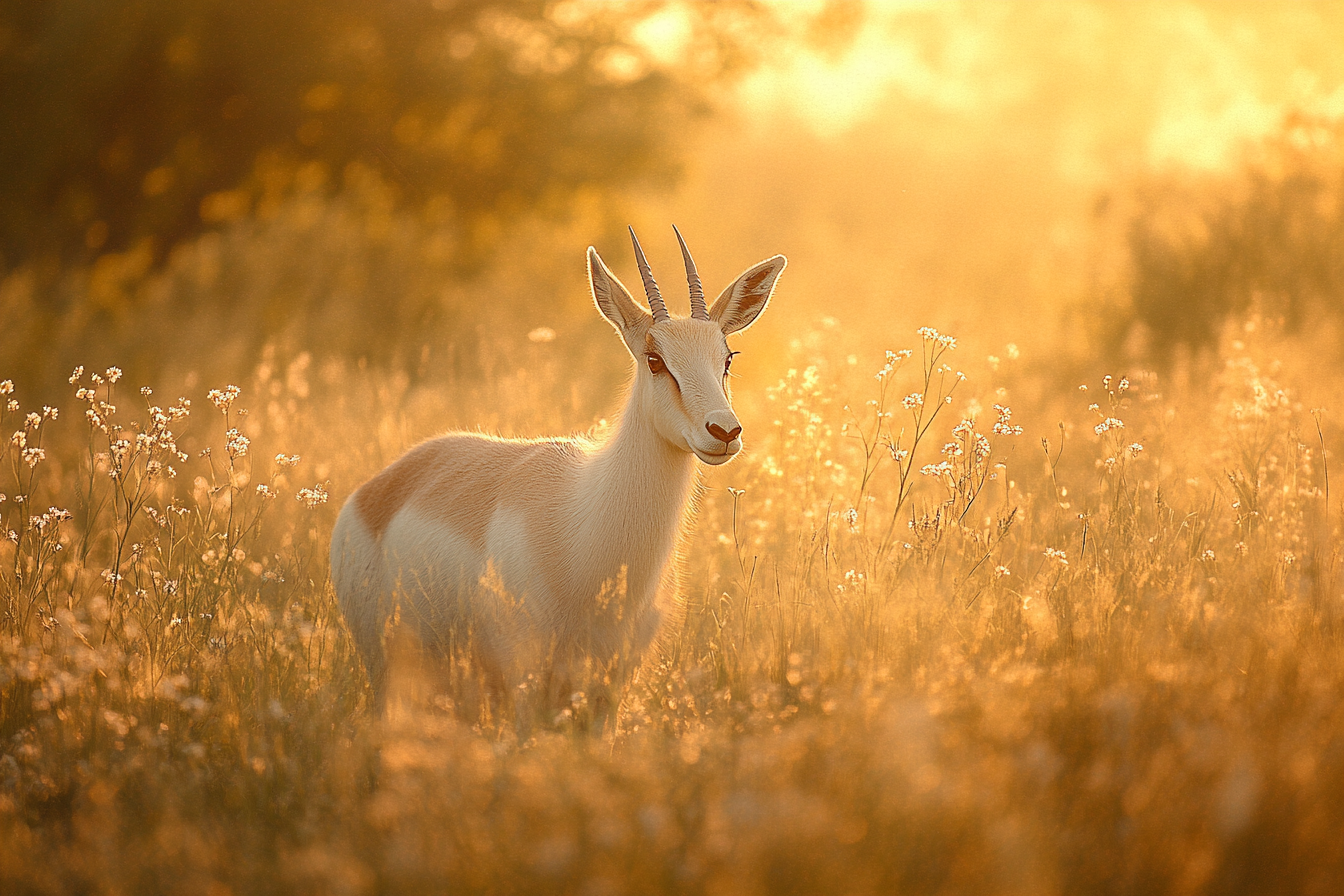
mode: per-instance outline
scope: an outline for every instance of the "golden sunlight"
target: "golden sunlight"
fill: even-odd
[[[798,896],[1344,893],[1344,176],[1344,3],[1241,0],[646,0],[220,1],[0,0],[0,894],[509,894]]]
[[[1157,4],[1118,4],[1082,0],[1066,4],[981,3],[959,4],[909,0],[875,0],[861,6],[852,32],[841,46],[804,44],[787,53],[772,54],[740,86],[741,107],[754,117],[796,116],[822,137],[840,138],[895,99],[926,105],[972,125],[1010,110],[1045,122],[1064,113],[1070,118],[1063,164],[1073,173],[1102,177],[1097,160],[1067,153],[1095,155],[1113,141],[1135,140],[1146,163],[1210,169],[1229,165],[1242,142],[1273,130],[1288,107],[1335,115],[1344,109],[1344,95],[1338,85],[1338,47],[1328,37],[1338,18],[1321,5],[1213,4],[1187,1]],[[811,22],[829,3],[775,3],[787,22]],[[890,117],[890,127],[901,128],[900,118]],[[1062,96],[1071,106],[1054,104]]]

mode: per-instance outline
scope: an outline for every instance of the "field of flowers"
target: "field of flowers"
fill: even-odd
[[[1073,893],[1338,893],[1344,877],[1344,603],[1340,491],[1329,482],[1341,429],[1315,402],[1332,388],[1264,323],[1233,332],[1202,376],[1123,372],[1084,383],[1012,347],[935,332],[893,333],[887,354],[853,355],[829,318],[796,342],[774,386],[745,357],[735,391],[749,449],[738,461],[709,473],[680,559],[685,613],[625,691],[614,723],[594,731],[584,696],[524,731],[508,712],[464,712],[462,696],[408,681],[380,716],[331,595],[325,551],[339,501],[419,436],[457,424],[532,436],[547,426],[586,428],[563,349],[538,336],[526,383],[508,375],[456,397],[358,366],[273,353],[246,377],[180,395],[109,370],[73,370],[62,401],[42,407],[7,379],[0,383],[0,890],[7,893]]]
[[[991,896],[1344,894],[1344,237],[1344,3],[1212,3],[917,3],[868,0],[438,0],[402,3],[0,0],[0,896],[391,894],[987,894]],[[371,689],[330,586],[329,540],[342,501],[418,441],[452,429],[525,437],[607,431],[630,359],[585,294],[583,248],[593,244],[633,284],[626,225],[640,230],[676,314],[683,296],[670,221],[687,234],[708,285],[779,251],[791,264],[762,322],[734,339],[733,394],[746,448],[732,463],[704,471],[678,554],[679,609],[632,678],[555,684],[542,664],[500,694],[464,659],[396,650],[385,704]]]

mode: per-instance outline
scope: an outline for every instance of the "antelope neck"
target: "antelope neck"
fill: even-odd
[[[596,541],[610,545],[620,554],[615,559],[632,567],[661,564],[676,535],[689,494],[695,468],[694,455],[666,441],[642,407],[645,397],[641,392],[650,387],[646,377],[637,375],[618,423],[611,437],[592,455],[581,475],[580,493],[584,496],[587,535],[600,536]]]

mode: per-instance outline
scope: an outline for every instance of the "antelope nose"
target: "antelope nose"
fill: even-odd
[[[742,429],[740,425],[734,425],[731,430],[726,430],[717,423],[710,422],[706,424],[707,431],[715,438],[725,443],[729,443],[741,433]]]

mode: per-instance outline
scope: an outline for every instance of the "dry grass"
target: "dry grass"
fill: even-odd
[[[738,385],[750,455],[711,475],[685,555],[685,618],[623,696],[618,731],[586,732],[581,704],[523,737],[498,718],[470,725],[432,699],[405,703],[378,720],[328,586],[324,552],[338,500],[429,424],[435,396],[343,366],[267,360],[238,394],[224,388],[186,404],[131,388],[112,371],[75,378],[58,416],[5,393],[0,581],[0,889],[14,893],[574,892],[583,893],[1336,893],[1344,882],[1344,637],[1339,490],[1329,493],[1330,419],[1299,403],[1305,377],[1274,363],[1265,347],[1225,345],[1223,370],[1200,388],[1167,386],[1147,374],[1061,388],[1029,357],[972,365],[951,339],[926,330],[884,359],[842,357],[805,341],[777,386]],[[459,411],[519,432],[556,415],[553,396],[515,382]]]

